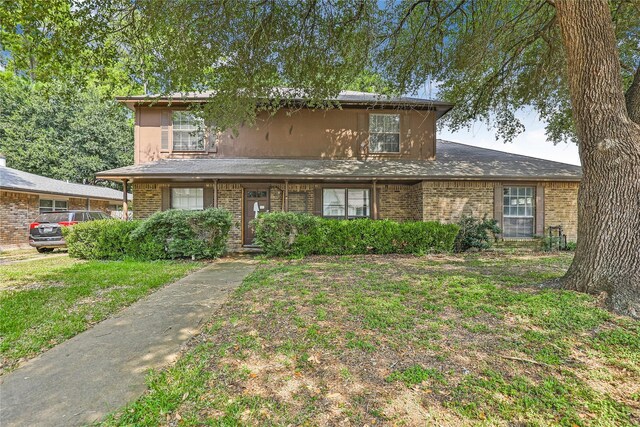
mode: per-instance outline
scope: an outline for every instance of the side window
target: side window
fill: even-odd
[[[532,187],[505,187],[503,190],[503,236],[516,238],[533,237],[535,228],[535,189]]]
[[[39,204],[39,213],[41,214],[46,212],[63,211],[68,209],[68,202],[65,200],[40,199]]]

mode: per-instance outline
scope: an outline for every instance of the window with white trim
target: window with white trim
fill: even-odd
[[[68,201],[64,200],[40,199],[39,202],[39,213],[62,211],[68,210]]]
[[[205,148],[205,133],[204,120],[187,111],[172,111],[173,135],[173,151],[203,151]]]
[[[400,150],[400,114],[369,114],[369,151],[372,153],[398,153]]]
[[[535,228],[535,222],[534,218],[535,212],[535,191],[533,187],[505,187],[503,190],[503,224],[502,229],[504,237],[517,238],[524,238],[533,237]]]
[[[323,216],[331,218],[346,219],[365,218],[370,216],[370,197],[369,189],[359,188],[342,188],[332,189],[328,188],[323,190]]]
[[[203,188],[171,188],[171,209],[192,210],[202,210],[204,205],[203,200]]]

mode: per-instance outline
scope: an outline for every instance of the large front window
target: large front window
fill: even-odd
[[[194,210],[202,210],[204,205],[203,200],[203,188],[173,188],[171,191],[171,209]]]
[[[369,193],[369,189],[352,189],[341,188],[337,189],[323,189],[323,217],[347,219],[370,217],[370,212],[369,206],[370,200]]]
[[[530,187],[504,187],[503,192],[503,237],[520,238],[533,237],[534,233],[534,188]]]
[[[400,114],[369,114],[369,150],[373,153],[396,153],[400,151]]]
[[[172,113],[173,125],[173,150],[178,151],[202,151],[205,147],[204,120],[187,111],[175,111]]]

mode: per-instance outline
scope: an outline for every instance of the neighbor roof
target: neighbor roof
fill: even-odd
[[[100,172],[96,176],[107,179],[147,179],[180,178],[210,179],[225,178],[246,179],[259,177],[265,179],[360,179],[405,180],[442,179],[461,179],[484,180],[488,179],[515,180],[550,180],[579,181],[581,177],[581,167],[557,162],[476,147],[438,139],[435,160],[319,160],[297,159],[254,159],[220,158],[198,159],[169,159]]]
[[[423,98],[404,96],[388,96],[376,93],[355,91],[341,91],[337,97],[326,101],[337,102],[344,107],[373,107],[406,108],[436,110],[438,119],[452,108],[454,104],[442,101]],[[206,102],[216,94],[212,91],[188,93],[175,93],[168,96],[146,95],[126,96],[116,97],[117,100],[131,107],[140,104],[178,104],[198,102]],[[274,88],[273,96],[285,98],[293,102],[302,103],[306,101],[303,91],[286,88]]]
[[[104,199],[118,201],[122,200],[122,192],[108,188],[67,182],[33,174],[7,167],[0,166],[0,189],[21,192],[63,195],[67,196],[97,199]]]

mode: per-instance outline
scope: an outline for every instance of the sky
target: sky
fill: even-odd
[[[468,129],[465,128],[456,132],[452,132],[446,128],[438,129],[437,138],[470,145],[550,160],[576,165],[580,165],[580,162],[577,145],[572,143],[561,143],[556,145],[552,142],[547,140],[545,133],[545,123],[540,120],[536,112],[530,108],[524,108],[516,111],[516,116],[525,127],[525,131],[517,137],[514,141],[506,143],[502,140],[496,140],[496,130],[489,129],[484,122],[477,122]],[[414,95],[431,99],[439,99],[437,82],[425,83],[423,88]]]
[[[438,131],[438,138],[471,145],[486,148],[551,160],[559,162],[580,165],[580,162],[577,145],[561,143],[556,145],[546,139],[545,132],[545,123],[540,121],[534,112],[524,112],[516,115],[524,125],[526,130],[510,143],[506,143],[500,140],[496,141],[495,131],[487,128],[485,124],[480,122],[476,123],[468,130],[464,129],[454,132],[444,128]]]

